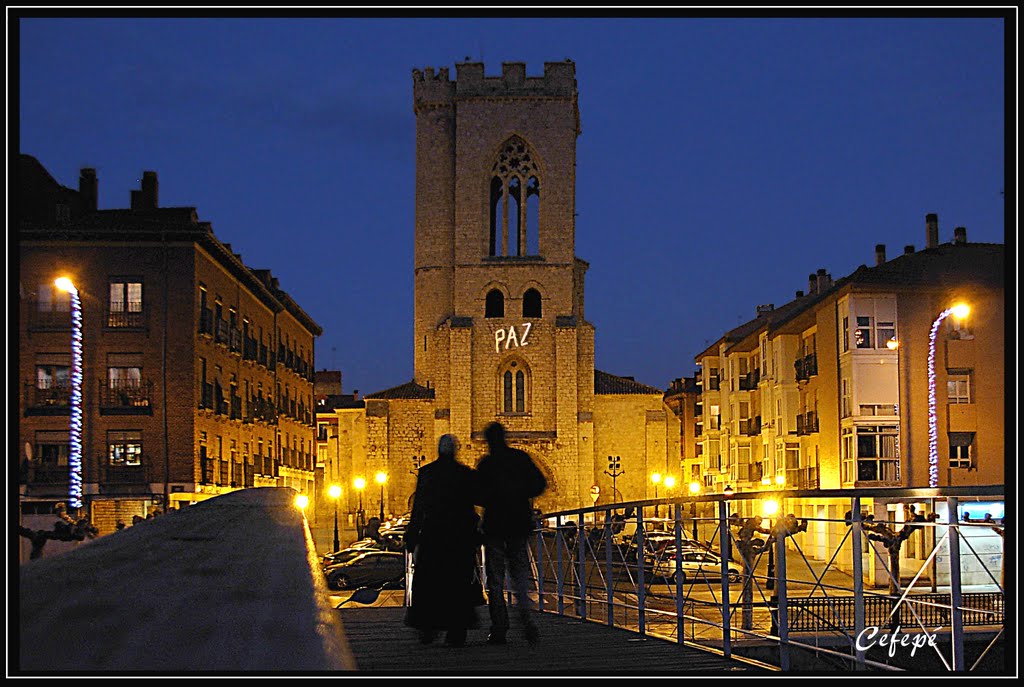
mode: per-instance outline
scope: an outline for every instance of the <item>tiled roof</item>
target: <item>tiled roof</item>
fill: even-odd
[[[663,390],[637,382],[631,378],[612,375],[595,369],[594,378],[595,394],[652,394],[663,395]]]
[[[364,398],[371,399],[434,399],[435,395],[434,389],[422,386],[413,381],[368,395]]]

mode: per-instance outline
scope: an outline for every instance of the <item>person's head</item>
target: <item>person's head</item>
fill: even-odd
[[[486,441],[491,449],[502,448],[506,446],[506,434],[504,426],[498,422],[492,422],[485,427],[484,433]]]
[[[438,453],[439,457],[449,459],[454,459],[459,449],[459,443],[456,437],[451,434],[445,434],[439,439],[438,448]]]

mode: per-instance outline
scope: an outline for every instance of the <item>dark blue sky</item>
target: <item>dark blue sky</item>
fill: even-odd
[[[874,244],[885,243],[890,259],[910,244],[923,248],[926,213],[938,212],[943,243],[962,224],[970,241],[1004,242],[1004,27],[1000,19],[829,19],[312,19],[24,19],[20,36],[20,151],[37,157],[61,183],[76,188],[80,167],[98,168],[101,208],[126,207],[144,169],[159,172],[161,206],[193,206],[251,267],[271,269],[285,290],[325,329],[316,349],[316,366],[343,370],[345,390],[366,394],[412,378],[414,139],[411,70],[454,65],[466,58],[484,61],[487,75],[499,75],[502,61],[525,61],[529,76],[542,74],[544,61],[575,61],[583,132],[578,141],[576,254],[588,262],[586,316],[596,327],[596,367],[660,387],[695,370],[693,357],[729,329],[753,317],[757,304],[789,302],[819,267],[839,278],[874,260]]]

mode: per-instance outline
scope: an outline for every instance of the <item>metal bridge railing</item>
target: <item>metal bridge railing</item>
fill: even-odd
[[[703,646],[740,659],[754,646],[774,645],[779,669],[790,670],[792,650],[807,650],[852,670],[895,670],[889,651],[878,646],[878,637],[896,632],[912,636],[902,646],[908,655],[915,642],[923,644],[914,652],[935,666],[958,672],[974,669],[1003,637],[1004,609],[1001,521],[965,517],[965,511],[1002,507],[1003,486],[963,488],[772,491],[630,502],[544,514],[533,539],[532,553],[539,610]],[[966,634],[982,630],[993,638],[971,666],[964,655]]]

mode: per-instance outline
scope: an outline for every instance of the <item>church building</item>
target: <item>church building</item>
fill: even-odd
[[[413,70],[413,102],[416,119],[416,178],[414,276],[414,378],[403,384],[365,396],[365,407],[332,409],[331,425],[337,427],[337,450],[328,453],[324,484],[341,484],[350,514],[361,502],[369,516],[383,510],[397,515],[408,510],[418,466],[435,458],[438,437],[454,433],[461,443],[460,461],[472,466],[487,452],[482,429],[493,420],[505,424],[509,443],[530,453],[549,481],[548,491],[534,504],[544,512],[654,497],[652,474],[680,476],[679,420],[663,402],[663,390],[594,369],[595,328],[585,317],[585,275],[589,264],[575,255],[576,140],[581,132],[574,62],[545,63],[543,76],[528,77],[523,63],[503,63],[501,76],[485,76],[483,63],[459,63],[452,81],[447,68]],[[367,482],[359,493],[352,486],[358,476]],[[388,477],[378,488],[373,476],[381,472]]]

